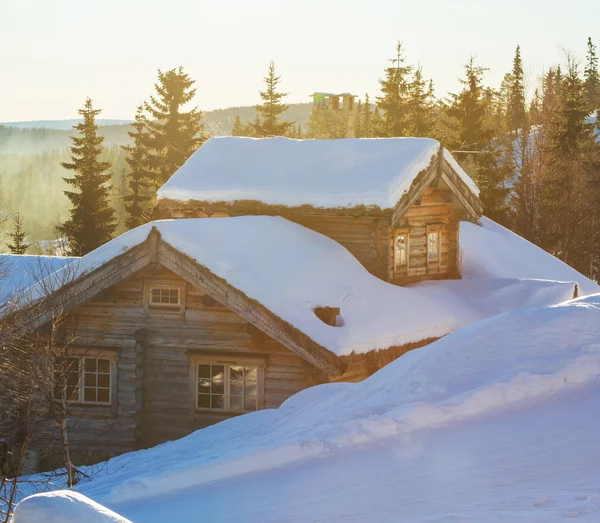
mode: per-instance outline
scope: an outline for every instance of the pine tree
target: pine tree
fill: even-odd
[[[353,116],[353,137],[360,138],[364,136],[362,126],[362,116],[363,110],[361,101],[359,100],[356,105]]]
[[[254,132],[255,136],[259,137],[282,136],[287,135],[295,122],[285,121],[281,120],[281,116],[290,106],[281,101],[287,96],[287,93],[282,93],[277,91],[277,87],[281,81],[281,77],[276,75],[274,63],[272,60],[269,65],[267,76],[263,77],[266,87],[264,91],[258,91],[263,104],[255,106],[259,114],[258,122],[253,123]]]
[[[150,97],[150,102],[143,104],[150,117],[146,121],[149,137],[148,143],[149,147],[148,157],[150,169],[154,172],[155,186],[159,186],[165,183],[176,170],[203,144],[207,137],[202,121],[203,114],[195,107],[186,112],[181,109],[192,100],[197,90],[193,88],[194,82],[181,67],[164,72],[158,70],[158,81],[155,85],[156,95]]]
[[[542,246],[579,270],[588,273],[590,264],[588,245],[592,231],[590,219],[594,216],[593,210],[597,194],[591,188],[587,174],[585,154],[590,150],[592,155],[597,148],[594,138],[592,126],[585,122],[589,112],[585,86],[579,75],[578,69],[573,59],[569,57],[567,72],[564,76],[558,73],[546,78],[547,88],[552,87],[553,91],[546,94],[553,99],[545,102],[550,105],[544,121],[543,162],[540,209],[544,230],[541,238]]]
[[[514,173],[513,188],[511,199],[514,216],[513,220],[516,231],[527,239],[533,239],[536,217],[536,211],[538,204],[537,190],[533,176],[532,149],[530,142],[530,129],[526,111],[525,99],[524,76],[520,49],[517,45],[514,58],[512,72],[506,76],[508,80],[507,91],[506,126],[508,133],[505,146],[505,161],[511,163],[511,169]]]
[[[406,65],[401,42],[397,42],[396,57],[390,60],[392,65],[385,70],[385,77],[379,80],[381,88],[382,96],[377,98],[377,106],[382,112],[382,124],[378,134],[381,136],[394,137],[405,136],[407,131],[409,108],[409,76],[412,70],[412,66]]]
[[[455,117],[459,123],[460,130],[458,147],[463,150],[478,151],[488,144],[492,136],[492,131],[485,127],[486,108],[484,101],[483,75],[486,69],[476,64],[473,56],[465,66],[465,78],[459,79],[464,88],[460,93],[451,95],[452,102],[449,108],[450,116]]]
[[[95,122],[95,118],[101,111],[93,108],[92,101],[88,98],[79,113],[84,120],[73,127],[80,135],[71,138],[73,144],[70,148],[71,152],[71,162],[61,162],[64,168],[75,172],[74,178],[64,178],[65,182],[74,187],[78,191],[63,191],[71,202],[70,218],[59,227],[59,232],[67,237],[70,255],[81,256],[95,249],[110,240],[116,227],[113,209],[109,206],[109,190],[110,174],[104,174],[111,164],[99,160],[102,150],[103,137],[98,135],[98,127]]]
[[[134,121],[131,125],[134,130],[127,133],[133,140],[133,146],[123,146],[123,150],[127,153],[126,162],[128,166],[129,192],[124,198],[127,215],[125,222],[127,228],[132,229],[147,222],[152,208],[153,195],[152,191],[155,186],[153,182],[153,172],[149,169],[148,146],[150,142],[150,137],[147,130],[147,122],[142,106],[138,106]]]
[[[244,127],[245,127],[242,123],[240,115],[239,114],[235,116],[234,123],[233,123],[231,135],[234,136],[245,136],[245,131]]]
[[[587,48],[586,63],[584,74],[584,85],[587,102],[587,108],[590,113],[594,113],[600,110],[600,76],[598,70],[598,58],[596,54],[596,47],[593,43],[591,38],[588,38]],[[600,122],[596,125],[600,126]]]
[[[510,77],[510,83],[508,93],[507,121],[509,131],[516,133],[526,127],[525,92],[524,83],[524,74],[520,50],[520,46],[517,46],[513,63],[513,68]]]
[[[433,112],[435,101],[434,97],[433,82],[424,78],[422,73],[422,69],[420,66],[415,69],[412,79],[408,85],[408,105],[407,134],[411,136],[420,137],[430,137],[435,121]]]
[[[12,241],[7,246],[11,253],[20,255],[25,254],[28,247],[29,243],[26,238],[26,234],[24,230],[23,225],[24,219],[18,212],[13,218],[14,225],[13,226],[13,231],[9,235]]]
[[[370,138],[374,136],[372,119],[373,113],[371,109],[371,105],[368,93],[365,93],[365,101],[362,105],[362,110],[360,115],[361,123],[361,132],[363,137]]]
[[[506,224],[508,220],[506,210],[508,190],[506,182],[511,173],[510,168],[503,160],[499,142],[494,142],[494,129],[488,125],[491,120],[490,115],[496,111],[496,93],[489,89],[484,88],[482,79],[486,69],[476,64],[473,56],[465,66],[465,78],[459,80],[464,87],[460,93],[451,95],[451,104],[448,109],[448,115],[457,122],[457,141],[450,146],[465,151],[474,151],[473,155],[468,155],[461,161],[469,174],[474,178],[481,191],[480,195],[486,216]]]

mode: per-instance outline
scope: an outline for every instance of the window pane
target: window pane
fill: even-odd
[[[257,386],[256,384],[246,383],[245,386],[245,395],[250,396],[256,396],[257,394]]]
[[[438,231],[434,232],[430,232],[428,235],[428,258],[431,262],[438,259]]]
[[[210,374],[211,368],[210,370],[210,365],[198,365],[198,378],[210,378]]]
[[[241,396],[231,396],[230,399],[230,409],[233,410],[243,410],[243,397]]]
[[[98,359],[98,372],[105,373],[109,373],[110,371],[110,361],[107,359]]]
[[[407,254],[406,245],[406,235],[399,235],[396,237],[395,250],[395,262],[396,266],[406,265]]]
[[[224,366],[222,365],[212,365],[212,378],[215,379],[223,380],[224,378]]]
[[[100,374],[102,375],[98,375],[98,387],[109,388],[110,386],[110,376],[107,374]]]
[[[200,379],[198,382],[198,392],[201,393],[209,394],[210,392],[210,380],[206,379]]]
[[[233,380],[230,384],[230,394],[233,395],[239,395],[239,396],[243,395],[243,382],[233,382]]]
[[[96,389],[94,388],[85,388],[84,391],[84,401],[88,401],[93,402],[97,401],[96,398]]]
[[[215,394],[224,394],[224,381],[222,380],[213,380],[212,385],[212,393]]]
[[[99,389],[98,392],[98,401],[101,402],[107,403],[111,400],[109,395],[110,393],[108,389]]]
[[[87,387],[96,387],[97,385],[97,375],[92,373],[85,373],[84,380],[84,385]]]
[[[79,374],[76,370],[75,372],[69,372],[64,376],[58,376],[59,381],[60,380],[65,380],[67,385],[70,386],[76,387],[79,383]]]
[[[245,405],[244,406],[244,410],[248,410],[252,411],[253,410],[257,410],[257,401],[255,396],[249,396],[251,397],[246,396],[245,398],[244,396],[244,401]]]
[[[200,408],[210,408],[210,395],[206,394],[198,394],[198,400],[197,407]]]
[[[83,361],[85,361],[85,372],[96,372],[97,370],[97,360],[92,358],[87,358]]]
[[[211,408],[216,408],[223,409],[224,407],[224,396],[220,395],[213,395],[215,394],[211,395]]]
[[[231,366],[230,369],[230,379],[233,380],[242,380],[244,375],[243,370],[244,372],[244,368],[240,366]]]
[[[257,368],[255,367],[245,367],[245,380],[248,381],[256,381],[257,379]]]

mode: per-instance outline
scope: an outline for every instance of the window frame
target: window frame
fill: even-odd
[[[145,279],[143,283],[143,308],[145,317],[151,315],[151,311],[161,311],[159,310],[174,312],[179,311],[182,318],[185,317],[185,313],[187,304],[187,282],[170,278],[172,279]],[[178,289],[179,295],[179,300],[177,304],[161,303],[152,303],[152,290],[157,288],[166,289]]]
[[[429,271],[430,264],[436,264],[438,267],[439,272],[439,265],[441,262],[441,254],[442,232],[442,226],[437,224],[429,224],[426,228],[426,258],[427,270]],[[437,255],[435,259],[430,259],[430,247],[429,236],[434,233],[437,235],[437,240],[436,245],[437,251]]]
[[[182,304],[182,291],[180,286],[172,285],[165,285],[161,284],[155,285],[150,284],[148,287],[148,306],[152,308],[161,308],[165,307],[172,308],[180,308]],[[173,303],[153,302],[153,290],[168,290],[169,292],[174,290],[177,291],[177,303]]]
[[[410,228],[399,228],[394,230],[392,237],[392,243],[391,247],[392,253],[392,257],[393,277],[403,276],[407,276],[400,273],[408,272],[410,265]],[[396,263],[396,251],[397,239],[400,235],[405,237],[405,244],[406,258],[405,263],[400,265]]]
[[[68,360],[73,359],[77,360],[78,369],[77,370],[78,379],[77,388],[77,397],[72,399],[66,398],[66,402],[71,405],[79,405],[109,407],[113,406],[113,397],[115,390],[115,382],[117,378],[115,374],[116,364],[116,357],[113,353],[93,351],[90,353],[84,353],[78,352],[66,355],[63,359]],[[108,401],[94,401],[85,399],[85,389],[90,387],[85,385],[85,378],[86,374],[85,363],[86,360],[107,360],[109,364],[108,372],[101,373],[97,370],[93,374],[100,375],[108,375],[109,382],[108,387]],[[99,389],[106,390],[106,387],[99,388],[98,384],[98,380],[96,377],[96,385],[93,387],[96,391],[96,398]],[[60,400],[64,399],[55,394],[55,399]],[[53,376],[53,380],[56,381],[56,376]],[[66,393],[66,387],[62,390]],[[96,363],[96,370],[98,367],[98,363]]]
[[[225,357],[210,355],[194,355],[190,360],[190,391],[193,395],[192,400],[192,410],[197,413],[211,413],[230,414],[235,415],[253,412],[264,409],[265,365],[265,359],[260,357],[255,358],[249,357]],[[231,409],[231,368],[236,366],[253,367],[257,368],[257,375],[256,384],[257,388],[256,403],[256,409],[252,410],[245,410]],[[217,365],[224,366],[224,388],[223,393],[225,406],[221,408],[198,407],[198,387],[199,383],[198,374],[198,365]]]

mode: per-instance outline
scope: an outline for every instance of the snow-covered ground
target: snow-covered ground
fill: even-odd
[[[524,309],[499,315],[458,331],[426,347],[408,353],[361,383],[321,385],[295,395],[280,407],[235,418],[149,450],[132,453],[111,460],[98,476],[76,490],[137,523],[212,521],[308,522],[312,521],[511,522],[560,521],[573,518],[582,521],[600,521],[600,419],[597,414],[600,403],[600,294],[553,306]],[[30,523],[24,517],[14,523]]]

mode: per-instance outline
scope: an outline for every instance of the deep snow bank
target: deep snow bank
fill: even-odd
[[[583,384],[600,376],[600,295],[558,306],[514,311],[481,322],[450,335],[424,348],[408,353],[361,383],[324,385],[300,393],[276,410],[261,411],[229,420],[149,450],[132,453],[110,460],[103,475],[80,487],[81,491],[103,502],[114,503],[144,498],[205,483],[251,471],[273,468],[309,457],[323,456],[334,451],[393,437],[408,438],[419,429],[450,424],[456,420],[476,416],[494,409],[505,409],[516,403],[530,402]]]
[[[468,222],[461,222],[460,232],[461,270],[464,278],[530,278],[578,282],[581,294],[592,294],[600,292],[600,286],[571,267],[518,235],[487,218],[481,217],[481,226]]]
[[[131,523],[131,521],[123,517],[79,493],[71,491],[56,491],[58,492],[34,494],[18,504],[13,515],[12,523]]]

